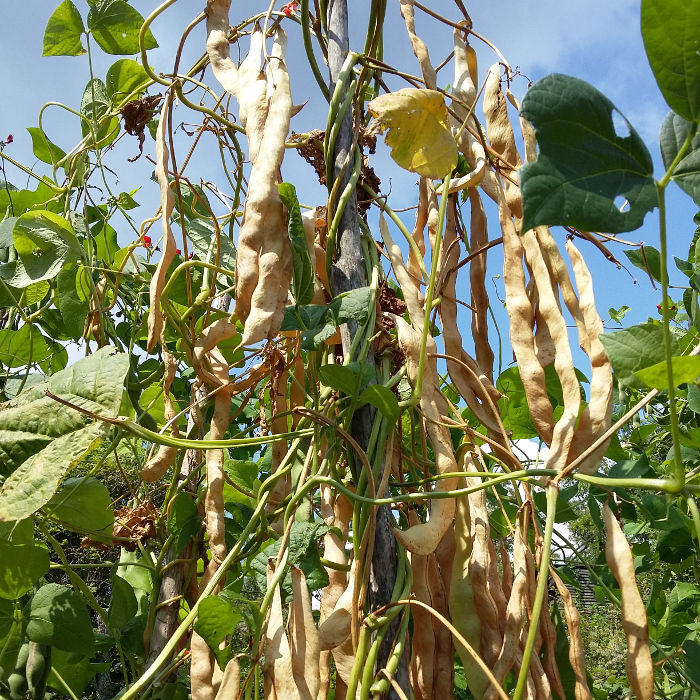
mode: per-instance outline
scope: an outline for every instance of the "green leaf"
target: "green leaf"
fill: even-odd
[[[60,271],[56,279],[56,289],[57,295],[56,304],[62,316],[64,327],[74,340],[80,339],[83,335],[85,327],[85,323],[89,310],[89,303],[81,299],[76,286],[80,271],[86,268],[80,267],[77,274],[75,269],[72,265]]]
[[[204,262],[210,257],[210,263],[217,264],[217,239],[216,230],[210,220],[195,218],[187,221],[187,234],[193,245],[195,255]],[[218,239],[219,243],[219,252],[218,263],[219,267],[229,270],[233,273],[235,269],[236,251],[232,241],[222,232]],[[225,277],[218,275],[218,282],[222,287],[228,284],[224,284],[225,280],[229,280],[229,284],[233,282],[233,277]]]
[[[99,79],[91,79],[87,84],[82,95],[80,111],[87,119],[81,120],[81,129],[84,137],[91,133],[91,124],[96,133],[96,141],[100,142],[100,146],[105,146],[115,138],[119,130],[119,120],[115,115],[110,119],[106,119],[111,109],[111,105],[104,82]]]
[[[173,536],[173,549],[177,555],[182,552],[193,536],[197,534],[201,527],[202,521],[199,515],[196,504],[192,496],[183,492],[178,492],[173,501],[172,505],[169,510],[167,524],[168,532]]]
[[[49,555],[45,547],[33,544],[16,544],[2,541],[0,545],[0,560],[2,564],[0,568],[0,598],[12,600],[18,599],[33,587],[39,579],[49,571]]]
[[[304,229],[295,187],[289,183],[279,183],[278,188],[280,197],[288,212],[288,233],[292,249],[293,261],[293,276],[291,286],[292,294],[297,304],[307,304],[312,301],[314,294],[314,271]]]
[[[43,39],[43,56],[55,56],[64,55],[75,56],[84,54],[85,50],[81,42],[81,36],[85,31],[81,16],[77,8],[71,0],[64,0],[54,11],[48,20]]]
[[[318,539],[324,535],[329,529],[325,524],[295,521],[292,525],[288,544],[289,552],[288,567],[281,582],[281,590],[284,600],[288,600],[291,595],[291,566],[296,566],[304,572],[309,590],[313,591],[328,585],[328,576],[320,560]],[[275,558],[279,550],[280,540],[265,547],[250,563],[250,567],[254,574],[258,585],[262,591],[267,591],[267,563],[269,558]]]
[[[98,0],[90,10],[88,16],[88,26],[100,47],[108,54],[117,55],[137,54],[140,50],[139,43],[139,32],[144,20],[141,14],[124,0]],[[157,48],[158,44],[149,28],[144,38],[145,49]]]
[[[608,311],[611,319],[620,324],[626,314],[630,311],[630,306],[624,305],[617,309],[611,307]]]
[[[695,0],[641,0],[641,31],[648,59],[660,90],[670,108],[685,119],[696,122],[700,117],[700,55],[699,50],[700,4]]]
[[[338,391],[342,394],[349,396],[354,396],[357,390],[358,376],[350,368],[343,365],[334,364],[322,366],[319,370],[319,378],[324,385]]]
[[[31,324],[25,324],[18,330],[13,330],[8,328],[0,330],[0,363],[10,368],[24,366],[34,362],[40,363],[50,359],[54,352],[53,348],[40,332],[37,327]],[[0,474],[3,469],[0,465]]]
[[[225,598],[214,596],[210,596],[201,601],[198,610],[198,616],[194,626],[195,631],[205,640],[216,657],[222,670],[231,656],[231,650],[228,645],[220,650],[219,646],[226,636],[231,635],[237,626],[243,619],[241,612]]]
[[[105,485],[94,477],[76,477],[64,480],[62,489],[53,496],[46,508],[49,514],[61,522],[64,527],[89,536],[93,540],[103,541],[111,543],[114,514],[111,497]]]
[[[56,164],[64,158],[67,154],[61,148],[50,141],[43,131],[36,127],[28,127],[27,129],[32,139],[32,146],[34,155],[43,162],[51,165]]]
[[[142,65],[132,59],[120,59],[111,65],[106,74],[106,93],[114,107],[120,106],[127,97],[131,96],[132,99],[138,98],[147,88],[151,80]]]
[[[52,649],[52,666],[47,683],[51,687],[55,689],[61,695],[65,695],[65,686],[58,678],[58,674],[72,691],[75,698],[86,698],[85,692],[89,683],[95,675],[109,671],[110,663],[92,663],[88,655],[76,660],[75,655],[58,649]]]
[[[700,133],[696,133],[691,141],[690,146],[674,169],[672,178],[693,200],[696,205],[700,207]],[[689,134],[691,128],[691,124],[678,115],[671,112],[665,118],[661,128],[659,139],[664,167],[668,169],[676,157]]]
[[[133,617],[135,617],[138,611],[138,605],[135,593],[130,583],[118,575],[114,575],[111,579],[111,593],[108,614],[109,628],[118,634]]]
[[[253,492],[257,491],[257,486],[256,482],[259,471],[258,465],[254,462],[249,460],[235,459],[226,459],[223,466],[228,478],[236,485],[243,489]]]
[[[8,210],[13,211],[16,217],[28,210],[45,204],[55,196],[55,192],[49,185],[42,181],[37,186],[35,190],[24,189],[20,190],[10,187],[0,187],[0,212],[4,212]]]
[[[569,225],[580,229],[618,233],[635,229],[642,225],[645,215],[658,205],[651,156],[639,135],[608,99],[594,87],[582,80],[559,74],[545,76],[527,91],[522,104],[521,113],[535,128],[539,150],[538,159],[519,170],[523,201],[523,231],[542,225]],[[617,135],[613,115],[621,118],[629,135]],[[624,199],[630,204],[624,211],[619,211]]]
[[[648,274],[654,279],[661,282],[661,267],[660,254],[658,250],[651,246],[645,245],[641,248],[628,251],[624,251],[625,254],[632,263],[634,265]]]
[[[17,287],[25,287],[33,283],[54,278],[64,265],[82,258],[83,250],[76,238],[72,228],[65,218],[48,211],[31,211],[23,214],[18,218],[13,229],[13,242],[22,265],[18,267],[15,276],[8,282]]]
[[[14,620],[14,607],[12,602],[6,599],[0,598],[0,640],[4,639],[7,635],[11,628]]]
[[[680,356],[671,358],[672,363],[674,386],[695,381],[700,375],[700,357],[696,356]],[[648,387],[663,390],[668,388],[666,369],[666,362],[663,361],[641,370],[635,371],[635,376]]]
[[[700,685],[700,643],[692,639],[688,639],[683,642],[682,646],[686,656],[684,665],[684,669],[687,675],[698,685]]]
[[[513,439],[526,439],[538,436],[532,420],[523,384],[517,366],[506,369],[498,378],[496,386],[503,396],[498,401],[505,429],[512,434]]]
[[[20,394],[17,398],[0,406],[0,469],[2,474],[9,475],[0,488],[0,521],[13,521],[23,519],[48,503],[68,471],[101,442],[109,429],[109,424],[99,421],[93,422],[80,412],[59,404],[45,394],[47,390],[67,401],[84,409],[109,418],[115,417],[120,411],[124,380],[129,364],[128,357],[109,347],[105,347]]]
[[[53,646],[64,651],[88,654],[92,651],[94,644],[92,623],[83,599],[73,590],[57,584],[50,583],[39,588],[26,609],[28,620],[26,632],[30,640],[40,644],[45,644]]]
[[[398,421],[400,410],[398,400],[391,390],[383,385],[373,384],[364,389],[359,398],[359,404],[369,403],[376,407],[389,421],[391,427]]]
[[[600,339],[611,362],[617,379],[622,386],[639,386],[639,381],[635,375],[637,371],[656,364],[664,360],[664,350],[663,331],[660,324],[649,322],[618,331],[601,334]],[[677,343],[672,338],[673,352],[677,352]]]
[[[302,349],[317,349],[321,344],[335,333],[338,326],[351,320],[361,324],[366,322],[369,316],[370,307],[371,291],[370,287],[362,287],[340,295],[333,299],[326,307],[318,305],[290,306],[285,307],[285,314],[281,330],[302,330]]]

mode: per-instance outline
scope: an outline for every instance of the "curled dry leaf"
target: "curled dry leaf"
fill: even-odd
[[[381,133],[388,129],[386,144],[392,149],[391,156],[401,167],[429,178],[443,178],[456,167],[458,159],[458,149],[449,127],[447,109],[442,94],[434,90],[410,88],[405,88],[398,91],[382,95],[369,102],[367,106],[368,111],[377,119],[373,128]]]
[[[632,551],[622,530],[607,501],[602,511],[606,535],[606,560],[620,588],[621,598],[622,623],[627,643],[627,653],[626,668],[630,685],[638,700],[654,700],[654,669],[649,646],[648,622],[644,604],[637,586]]]

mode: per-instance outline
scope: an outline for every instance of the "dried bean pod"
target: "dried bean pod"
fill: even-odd
[[[240,665],[237,658],[233,657],[228,661],[222,676],[216,696],[215,700],[237,700],[240,692]]]
[[[432,616],[422,608],[417,607],[411,611],[413,618],[413,633],[411,641],[411,655],[409,669],[411,685],[416,700],[430,700],[433,696],[433,667],[435,659],[435,635],[432,622]],[[414,598],[431,606],[431,598],[428,586],[427,568],[428,564],[428,556],[411,554],[411,568],[413,577],[412,586],[412,591]],[[414,510],[410,510],[408,517],[409,526],[414,527],[421,522]]]
[[[610,363],[599,337],[604,331],[602,322],[596,309],[591,275],[580,253],[571,241],[567,241],[566,247],[572,262],[583,317],[587,336],[588,353],[591,364],[591,377],[589,401],[582,413],[569,450],[568,462],[571,462],[608,429],[611,424],[613,379]],[[579,465],[579,471],[585,474],[595,473],[606,450],[610,440],[608,439]]]
[[[320,646],[319,637],[312,613],[310,595],[303,572],[298,567],[292,567],[291,575],[292,583],[292,600],[290,604],[288,625],[293,678],[299,697],[305,700],[316,700],[320,687],[319,662]]]
[[[431,621],[433,629],[435,644],[433,668],[432,698],[441,698],[445,700],[449,700],[454,697],[454,653],[451,633],[448,628],[437,619],[433,617]],[[427,559],[427,580],[429,594],[433,609],[448,618],[448,592],[445,587],[438,565],[436,554],[430,554]]]
[[[620,588],[621,598],[622,623],[627,643],[626,669],[630,685],[638,700],[653,700],[654,692],[654,669],[649,646],[648,622],[644,604],[637,586],[632,552],[628,542],[607,501],[602,511],[606,534],[606,560]]]
[[[400,12],[405,22],[410,41],[414,54],[418,60],[425,83],[426,88],[434,90],[437,89],[437,75],[430,61],[427,47],[423,41],[418,37],[415,27],[414,12],[414,4],[412,0],[400,0]]]
[[[575,677],[575,685],[574,690],[575,700],[591,700],[592,696],[586,679],[586,665],[584,648],[580,630],[580,616],[570,592],[554,569],[550,566],[550,574],[556,586],[563,605],[565,618],[569,635],[569,647],[568,658]]]
[[[170,225],[170,219],[174,206],[174,199],[168,177],[169,152],[165,140],[171,114],[172,98],[172,93],[167,91],[156,134],[156,158],[155,177],[160,189],[161,226],[162,230],[163,246],[162,256],[151,279],[149,290],[150,298],[150,304],[148,318],[148,325],[147,348],[149,352],[154,348],[161,334],[164,323],[161,308],[161,295],[166,279],[167,272],[176,255],[176,244]]]

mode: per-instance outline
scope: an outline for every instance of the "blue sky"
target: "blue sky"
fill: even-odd
[[[466,3],[474,24],[474,29],[498,45],[513,66],[534,81],[553,71],[570,74],[588,81],[605,93],[633,124],[648,145],[656,164],[656,176],[662,175],[657,141],[660,124],[668,110],[658,91],[645,57],[639,29],[639,3],[635,0],[480,0]],[[58,0],[32,0],[4,3],[0,40],[0,78],[4,90],[0,108],[0,139],[12,132],[15,141],[6,152],[29,166],[34,164],[29,136],[24,127],[37,125],[37,113],[43,103],[55,100],[76,108],[89,75],[86,57],[41,58],[43,29]],[[661,292],[653,290],[645,274],[633,267],[619,272],[589,246],[581,245],[596,278],[599,307],[604,318],[609,307],[625,303],[632,307],[628,322],[638,322],[655,315]],[[300,46],[299,27],[290,23],[289,64],[295,103],[309,102],[291,124],[295,131],[325,127],[325,109],[315,83],[305,68]],[[109,165],[115,170],[118,191],[142,188],[136,198],[144,205],[142,219],[150,215],[157,207],[157,188],[150,178],[152,166],[144,157],[132,166],[125,160],[137,152],[136,139],[126,137],[114,151]],[[183,27],[205,4],[180,0],[155,22],[153,30],[162,47],[150,53],[151,64],[159,71],[167,71],[172,62],[172,51]],[[673,254],[684,256],[694,229],[692,202],[672,184],[668,193],[669,233]],[[418,66],[410,51],[397,0],[390,0],[385,37],[386,59],[416,74]],[[396,208],[416,203],[416,177],[400,171],[385,155],[379,154],[374,165],[393,194],[389,202]],[[297,184],[301,199],[312,205],[323,203],[324,190],[314,184],[313,172],[291,151],[285,160],[284,178]],[[451,50],[451,30],[416,10],[418,29],[430,48],[433,63],[439,63]],[[77,119],[58,108],[50,108],[46,115],[49,136],[67,150],[80,138]],[[351,0],[352,48],[362,49],[369,0]],[[189,176],[223,183],[219,161],[206,149]],[[657,214],[649,214],[642,229],[620,237],[658,246]],[[201,25],[187,44],[183,66],[201,54],[205,43]],[[248,12],[265,10],[267,2],[241,3],[233,2],[231,21],[240,21]],[[475,41],[482,75],[496,59],[491,50]],[[460,18],[452,2],[441,0],[427,3],[432,9],[456,20]],[[96,53],[93,62],[95,74],[103,78],[107,68],[116,58]],[[132,4],[145,16],[158,5],[153,1],[133,0]],[[18,186],[26,186],[26,178],[8,168],[8,178]],[[528,85],[524,77],[515,80],[513,90],[520,98]],[[122,245],[134,237],[127,227],[118,229]],[[173,118],[177,124],[192,118],[180,107]],[[84,17],[87,13],[86,0],[75,0]],[[613,246],[613,252],[624,262],[623,246]],[[146,139],[146,152],[153,153],[153,141]],[[220,91],[210,72],[205,78]],[[445,70],[444,84],[450,82],[450,69]],[[408,213],[405,218],[410,225],[414,214]],[[187,138],[181,134],[184,154]],[[673,280],[683,282],[671,269]]]

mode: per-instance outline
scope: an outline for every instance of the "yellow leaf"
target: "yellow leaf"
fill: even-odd
[[[392,148],[392,158],[402,167],[408,170],[433,179],[443,178],[456,167],[458,160],[458,148],[449,128],[447,108],[442,94],[436,91],[427,89],[406,88],[399,91],[382,95],[372,100],[368,105],[368,110],[377,120],[381,132],[387,129],[386,144]]]

